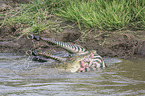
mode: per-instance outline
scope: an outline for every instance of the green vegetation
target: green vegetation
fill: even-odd
[[[61,7],[64,2],[65,1],[55,0],[34,0],[28,4],[21,4],[17,7],[11,10],[10,11],[7,17],[9,18],[7,19],[6,24],[8,24],[12,26],[16,24],[23,25],[25,26],[23,27],[31,27],[29,31],[28,32],[40,33],[41,32],[51,27],[52,28],[53,26],[48,26],[50,25],[54,25],[55,28],[56,27],[56,23],[51,21],[51,20],[49,19],[54,17],[53,10],[57,10],[57,8]],[[25,31],[24,35],[26,33]]]
[[[145,1],[143,0],[70,0],[68,6],[58,11],[60,12],[56,15],[58,15],[69,20],[77,22],[80,28],[80,24],[84,24],[83,25],[88,28],[91,27],[93,28],[96,27],[100,29],[104,29],[108,30],[119,29],[127,26],[133,23],[137,25],[138,24],[140,24],[141,25],[137,27],[145,28]]]
[[[56,25],[49,19],[53,17],[57,18],[56,16],[60,17],[66,20],[69,20],[73,22],[77,22],[79,28],[80,30],[82,26],[88,29],[92,28],[106,30],[115,30],[129,28],[141,29],[145,29],[145,1],[143,0],[32,0],[34,1],[29,3],[31,4],[22,4],[17,7],[9,12],[8,17],[6,24],[14,25],[15,24],[24,24],[26,28],[27,27],[32,27],[31,32],[41,32],[49,28],[48,27],[48,26],[52,25]]]

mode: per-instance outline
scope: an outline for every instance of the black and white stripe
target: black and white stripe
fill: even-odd
[[[58,41],[54,40],[56,39],[49,38],[45,38],[41,37],[41,40],[50,42],[51,43],[55,44],[63,48],[69,52],[69,53],[74,54],[78,54],[81,53],[79,54],[83,53],[82,54],[86,52],[86,49],[81,46],[76,44],[72,44]]]
[[[41,56],[42,56],[48,59],[48,58],[52,58],[50,59],[56,60],[62,62],[66,61],[68,59],[65,58],[53,55],[51,55],[43,53],[39,53],[36,55]]]
[[[90,66],[96,66],[96,68],[104,68],[106,66],[103,59],[100,55],[96,54],[94,54],[94,57],[88,59],[92,62],[92,65]]]
[[[96,55],[95,53],[93,57],[88,57],[82,61],[84,61],[85,68],[83,69],[85,70],[79,71],[82,72],[87,72],[94,71],[102,69],[106,67],[105,63],[102,57],[96,53]],[[86,65],[87,65],[87,66],[86,67]]]

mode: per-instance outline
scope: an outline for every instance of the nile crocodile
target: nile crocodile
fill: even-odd
[[[78,72],[83,71],[83,72],[87,70],[85,68],[89,67],[88,68],[90,67],[85,64],[86,63],[85,59],[89,58],[91,55],[96,53],[96,51],[94,50],[90,50],[92,51],[87,51],[87,53],[85,54],[73,56],[73,57],[66,60],[66,58],[64,58],[56,56],[43,53],[37,53],[38,56],[42,56],[46,58],[50,58],[61,62],[63,63],[59,66],[59,68],[64,69],[71,72]],[[97,68],[97,66],[94,66],[94,68]]]
[[[61,47],[62,48],[63,48],[70,53],[75,54],[80,57],[79,59],[82,57],[80,56],[84,54],[84,56],[90,52],[88,51],[84,48],[79,45],[74,44],[73,46],[73,44],[57,41],[55,39],[49,38],[45,38],[38,36],[31,35],[32,37],[32,39],[34,39],[38,41],[41,40],[49,42],[57,45]],[[79,71],[88,70],[88,68],[102,68],[106,67],[106,66],[102,57],[95,52],[97,51],[94,51],[92,55],[91,53],[90,56],[86,56],[86,58],[85,58],[79,62],[81,66],[80,67]],[[60,57],[55,57],[57,56],[42,54],[42,53],[38,55],[43,55],[41,56],[46,57],[54,59],[62,62],[63,61],[67,61],[65,60],[67,59],[64,60],[64,57],[63,59]],[[68,61],[72,61],[70,60],[66,60]]]

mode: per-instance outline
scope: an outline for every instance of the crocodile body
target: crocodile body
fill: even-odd
[[[92,51],[88,51],[84,48],[79,45],[73,44],[57,41],[55,39],[49,38],[45,38],[41,37],[41,38],[38,36],[34,36],[34,39],[39,40],[37,41],[41,40],[46,41],[50,43],[52,43],[59,46],[60,47],[64,49],[70,53],[72,54],[76,54],[76,56],[72,57],[70,60],[62,58],[63,57],[58,57],[53,55],[43,54],[38,54],[41,55],[46,58],[50,58],[61,62],[66,62],[68,63],[64,66],[63,67],[67,66],[66,67],[66,70],[68,70],[72,72],[74,72],[74,70],[80,72],[86,72],[92,70],[96,70],[98,68],[102,68],[106,67],[106,66],[102,57],[95,52],[97,51],[92,50],[94,51],[90,50]]]
[[[79,72],[80,70],[78,70],[82,67],[80,62],[86,59],[87,58],[91,57],[89,56],[95,53],[97,52],[94,50],[90,50],[92,51],[88,51],[86,54],[78,55],[77,55],[73,57],[68,60],[64,59],[64,58],[52,55],[50,55],[43,53],[39,53],[36,55],[41,56],[48,58],[49,58],[62,62],[62,63],[59,67],[59,68],[64,69],[71,72]],[[84,70],[81,70],[81,72],[82,71]]]
[[[53,55],[51,55],[44,53],[37,53],[37,56],[42,56],[46,58],[50,58],[58,61],[62,63],[61,66],[58,67],[61,68],[71,72],[77,72],[75,71],[79,72],[83,72],[94,71],[98,69],[98,68],[102,68],[105,67],[105,64],[101,56],[99,55],[93,55],[94,54],[97,52],[94,50],[90,50],[92,51],[88,51],[88,53],[80,55],[77,55],[73,57],[68,59],[61,57]],[[93,56],[91,56],[92,54]]]

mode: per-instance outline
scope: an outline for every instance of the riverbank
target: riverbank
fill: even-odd
[[[33,22],[32,26],[25,24],[23,24],[25,20],[25,23],[28,23],[27,20],[30,21],[28,17],[23,16],[23,18],[19,18],[19,23],[11,18],[10,18],[13,23],[11,22],[8,24],[6,23],[5,18],[10,15],[8,12],[10,10],[11,6],[4,6],[3,10],[1,10],[1,14],[3,14],[3,15],[1,19],[0,38],[0,52],[16,52],[26,54],[24,53],[28,50],[34,49],[34,47],[39,44],[38,43],[39,42],[35,42],[35,46],[33,42],[26,37],[31,34],[36,34],[45,37],[54,38],[61,41],[74,43],[80,45],[89,50],[96,49],[101,56],[105,56],[123,58],[127,58],[132,56],[136,54],[138,55],[145,56],[145,31],[142,29],[133,28],[129,28],[129,25],[127,29],[111,30],[106,30],[95,28],[87,28],[83,25],[79,25],[78,27],[78,23],[67,20],[67,21],[61,18],[63,17],[57,17],[51,14],[44,13],[45,16],[50,16],[42,19],[45,19],[42,21],[37,21],[37,20]],[[42,51],[45,51],[52,52],[52,48],[44,46],[43,47]],[[56,50],[61,50],[61,49],[53,47],[53,50],[58,51]],[[45,43],[40,41],[39,45],[40,44],[43,45],[47,44]],[[20,10],[21,7],[18,7],[17,10]],[[8,15],[5,14],[7,13]],[[80,27],[80,26],[81,26],[81,30]]]
[[[145,56],[145,31],[130,31],[128,30],[124,31],[108,32],[107,34],[103,33],[99,36],[97,37],[93,37],[95,33],[96,34],[100,34],[97,32],[92,32],[88,33],[88,34],[84,41],[83,41],[79,38],[83,35],[77,29],[73,29],[66,29],[60,33],[50,33],[52,32],[40,34],[38,35],[45,37],[54,38],[61,41],[74,43],[77,44],[78,44],[89,50],[90,50],[94,49],[98,51],[98,55],[99,54],[102,56],[117,57],[122,58],[126,58],[135,55],[135,54]],[[1,30],[0,44],[0,52],[13,52],[24,53],[25,55],[25,51],[30,50],[34,48],[34,45],[32,41],[27,38],[27,35],[22,35],[17,32],[14,31],[13,28],[9,27],[5,27]],[[52,48],[46,47],[45,46],[43,50],[47,50],[48,52],[52,50]],[[41,46],[46,45],[46,43],[40,41],[39,43]],[[55,48],[55,49],[56,51],[61,49]],[[35,45],[36,43],[38,44],[38,41],[35,41]]]

